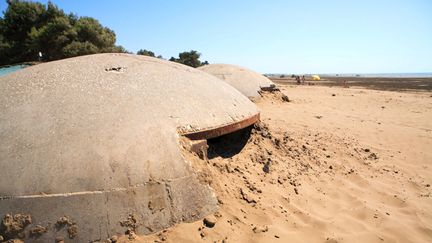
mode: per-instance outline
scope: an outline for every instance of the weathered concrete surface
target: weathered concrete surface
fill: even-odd
[[[214,77],[198,70],[175,63],[148,57],[124,54],[98,54],[57,61],[33,66],[0,78],[0,215],[23,213],[32,215],[32,223],[23,230],[26,235],[26,242],[50,242],[57,236],[63,236],[69,242],[87,242],[93,240],[103,240],[115,234],[124,233],[127,227],[119,223],[133,214],[136,221],[135,225],[137,233],[148,233],[165,228],[178,222],[195,220],[217,209],[217,201],[210,187],[200,183],[191,167],[182,156],[179,143],[179,133],[188,134],[239,123],[251,117],[257,117],[259,113],[255,105],[234,88]],[[71,240],[66,227],[60,227],[55,223],[63,216],[67,216],[79,231]],[[36,225],[47,227],[48,232],[30,238],[29,231]]]
[[[263,88],[275,87],[275,84],[270,80],[264,76],[256,72],[243,67],[227,64],[211,64],[197,68],[203,71],[213,75],[223,80],[232,86],[248,97],[256,98],[260,96],[258,92]]]

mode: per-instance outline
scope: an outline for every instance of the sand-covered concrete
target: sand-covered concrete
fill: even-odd
[[[252,98],[259,98],[261,94],[259,94],[262,89],[270,89],[275,87],[274,83],[269,79],[261,74],[249,69],[235,65],[227,64],[212,64],[208,65],[205,65],[198,68],[200,70],[215,76],[224,81],[230,85],[234,87],[247,97]]]
[[[49,242],[58,237],[64,237],[69,242],[89,242],[129,231],[145,234],[160,230],[179,222],[196,220],[217,209],[217,200],[212,189],[198,180],[196,174],[181,153],[181,135],[202,132],[200,137],[220,135],[254,123],[259,116],[258,108],[246,97],[229,85],[211,75],[183,65],[155,58],[126,54],[96,54],[40,64],[0,77],[0,221],[0,236],[7,240],[17,237],[29,242]],[[207,132],[224,127],[222,132]]]

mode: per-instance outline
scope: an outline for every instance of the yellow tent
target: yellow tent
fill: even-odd
[[[318,75],[313,75],[311,76],[313,80],[317,81],[321,79],[320,78]]]

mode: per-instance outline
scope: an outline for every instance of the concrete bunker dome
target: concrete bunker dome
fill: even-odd
[[[272,89],[276,86],[273,82],[264,76],[256,72],[246,68],[234,65],[228,64],[211,64],[197,68],[203,71],[215,76],[223,80],[229,84],[234,87],[246,96],[251,98],[255,98],[260,97],[259,91],[263,90],[267,90]]]
[[[254,104],[232,87],[211,75],[183,65],[154,58],[125,54],[95,54],[36,65],[0,78],[0,138],[0,215],[28,214],[32,217],[31,224],[19,231],[6,231],[0,227],[0,235],[11,238],[20,234],[28,242],[48,242],[59,236],[71,239],[75,242],[87,242],[124,233],[126,228],[132,228],[138,233],[150,233],[170,226],[178,222],[198,219],[217,209],[217,201],[212,189],[198,181],[197,176],[182,154],[179,138],[183,136],[193,139],[208,139],[251,125],[259,119],[259,112]],[[29,232],[37,224],[47,230],[36,237],[30,237]],[[71,234],[70,227],[76,227],[78,234]],[[66,215],[68,224],[61,225]]]

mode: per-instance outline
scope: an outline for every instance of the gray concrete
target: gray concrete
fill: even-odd
[[[224,64],[211,64],[197,68],[212,75],[213,75],[226,82],[235,88],[248,97],[255,98],[260,97],[258,92],[263,88],[268,88],[276,86],[273,82],[264,76],[256,72],[246,68],[234,65]]]
[[[179,130],[183,133],[199,131],[236,123],[259,113],[255,105],[231,86],[204,72],[175,63],[149,57],[123,54],[97,54],[36,65],[0,78],[0,217],[6,214],[27,213],[32,215],[33,223],[25,228],[26,242],[51,242],[55,236],[64,236],[67,242],[88,242],[92,240],[104,240],[112,235],[124,233],[126,229],[119,224],[131,214],[137,216],[137,233],[150,233],[170,226],[178,222],[196,220],[217,209],[217,201],[211,188],[200,183],[190,165],[182,156],[179,141]],[[55,227],[56,221],[66,214],[78,228],[78,235],[70,240],[66,229]],[[48,227],[48,232],[36,237],[29,237],[28,230],[37,225]]]

